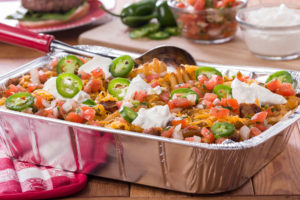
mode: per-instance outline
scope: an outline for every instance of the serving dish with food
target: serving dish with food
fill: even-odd
[[[20,160],[72,171],[79,171],[98,176],[191,193],[216,193],[235,189],[244,183],[283,150],[299,116],[298,97],[294,95],[299,91],[299,71],[280,71],[272,69],[258,68],[200,63],[196,66],[186,65],[176,68],[163,64],[167,61],[154,59],[133,67],[133,61],[138,55],[133,53],[93,46],[79,46],[83,50],[101,55],[91,59],[59,51],[50,53],[1,77],[0,82],[3,106],[0,112],[0,138],[10,156]],[[260,131],[250,131],[253,128]]]

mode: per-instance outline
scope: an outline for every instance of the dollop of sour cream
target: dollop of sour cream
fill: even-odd
[[[257,98],[261,105],[272,104],[284,104],[287,102],[285,98],[283,96],[276,94],[272,92],[266,88],[258,85],[255,83],[251,83],[253,84],[249,85],[236,79],[232,82],[231,86],[232,88],[232,94],[233,98],[237,99],[238,103],[251,103],[255,104]]]
[[[134,125],[142,127],[144,129],[148,129],[154,127],[159,127],[163,128],[166,127],[167,123],[174,118],[169,109],[168,105],[163,105],[165,106],[155,106],[149,109],[142,108],[138,111],[138,115],[136,119],[131,123],[134,124]]]
[[[56,77],[52,77],[49,79],[44,83],[43,90],[45,90],[52,94],[56,99],[65,100],[65,101],[70,100],[70,98],[66,98],[60,95],[57,90],[56,87]],[[81,91],[77,93],[72,99],[78,102],[79,103],[81,103],[86,100],[91,98],[88,96],[90,95],[83,91]]]
[[[110,72],[109,71],[109,66],[112,62],[112,59],[106,57],[98,56],[94,56],[93,59],[82,65],[78,70],[78,72],[83,71],[87,73],[91,73],[94,69],[101,68],[103,71],[105,75],[105,78],[110,78],[112,76]]]
[[[290,56],[296,54],[300,51],[300,29],[282,30],[278,29],[278,31],[267,31],[258,29],[246,28],[245,31],[245,42],[247,43],[249,50],[259,55],[268,56]],[[289,8],[282,3],[279,7],[264,7],[254,10],[248,12],[246,18],[246,22],[253,25],[257,26],[270,27],[284,27],[291,26],[300,25],[300,10],[294,9]]]

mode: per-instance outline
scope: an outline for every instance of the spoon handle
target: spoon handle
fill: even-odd
[[[38,50],[46,53],[50,52],[51,48],[50,49],[51,44],[54,39],[54,36],[45,34],[41,34],[18,28],[10,26],[0,23],[0,41],[3,42],[21,46],[30,48]]]

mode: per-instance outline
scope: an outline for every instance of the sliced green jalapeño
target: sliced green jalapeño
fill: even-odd
[[[293,83],[293,79],[290,73],[286,71],[278,71],[270,75],[266,81],[266,83],[267,83],[273,80],[274,79],[278,79],[281,83],[285,82],[287,83],[291,83],[291,84]]]
[[[204,66],[203,67],[199,67],[196,71],[196,76],[197,80],[198,78],[201,74],[205,75],[208,79],[210,79],[212,75],[217,75],[221,77],[222,77],[222,73],[216,69],[212,67]]]
[[[137,112],[134,111],[130,108],[126,106],[124,106],[122,110],[121,109],[120,113],[123,118],[124,119],[128,122],[130,123],[138,116]]]
[[[171,92],[170,100],[171,99],[172,99],[174,95],[181,96],[179,97],[187,98],[188,95],[195,95],[196,97],[195,105],[196,103],[197,105],[199,98],[199,97],[198,93],[190,89],[186,88],[178,88],[180,89],[176,89]]]
[[[129,87],[130,81],[128,79],[124,78],[116,78],[112,80],[111,80],[108,86],[108,91],[111,95],[115,97],[119,100],[122,100],[126,93],[128,85]]]
[[[214,135],[216,139],[222,137],[227,137],[234,133],[234,130],[235,128],[233,124],[225,122],[216,122],[216,124],[215,122],[211,128],[211,130]]]
[[[165,31],[157,31],[159,32],[155,32],[148,35],[148,39],[149,38],[153,40],[161,40],[169,38],[171,36],[170,33],[169,33]]]
[[[76,73],[81,65],[83,65],[83,62],[77,57],[73,55],[69,55],[60,59],[56,67],[57,72],[58,74],[63,73]]]
[[[64,97],[67,98],[73,98],[76,94],[82,90],[83,85],[81,80],[79,77],[72,73],[63,73],[59,75],[56,80],[56,88],[59,94]]]
[[[8,109],[17,111],[21,111],[32,106],[34,102],[34,98],[33,97],[30,93],[26,92],[18,92],[20,93],[16,93],[10,96],[6,99],[5,104]]]
[[[142,37],[146,36],[151,33],[156,32],[159,30],[160,26],[159,24],[155,23],[150,23],[148,24],[147,24],[130,32],[129,34],[130,38],[135,39],[142,38]]]
[[[231,96],[232,92],[232,88],[229,86],[227,85],[221,84],[216,86],[215,86],[213,90],[213,94],[214,92],[218,97],[219,99],[223,98],[227,98],[227,97]]]
[[[110,71],[113,77],[124,77],[128,75],[130,73],[134,66],[134,62],[132,58],[128,55],[124,55],[114,59],[110,65],[109,67],[109,71]]]
[[[91,99],[88,99],[84,101],[81,103],[89,106],[96,106],[97,105],[96,102]]]

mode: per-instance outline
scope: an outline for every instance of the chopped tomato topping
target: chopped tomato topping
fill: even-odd
[[[174,131],[175,126],[174,128],[174,126],[172,127],[167,130],[162,131],[161,136],[169,138],[171,137]]]
[[[205,127],[204,126],[201,130],[201,135],[203,136],[202,141],[202,142],[207,143],[213,143],[215,140],[215,138],[213,134]]]
[[[196,78],[200,81],[198,82],[205,83],[203,82],[210,80],[204,75],[202,74],[200,75]]]
[[[264,123],[260,123],[258,124],[254,124],[254,127],[258,128],[259,130],[263,132],[263,131],[267,130],[267,128]]]
[[[50,65],[52,68],[56,68],[56,67],[58,63],[58,58],[53,59],[50,63]]]
[[[191,5],[194,5],[196,1],[197,0],[187,0],[187,3]]]
[[[233,110],[235,110],[239,109],[239,105],[236,99],[223,99],[222,97],[221,102],[221,106],[225,107],[229,107]]]
[[[175,7],[181,8],[185,8],[185,4],[183,3],[179,3],[175,5],[177,6]]]
[[[144,101],[147,95],[147,91],[137,91],[139,92],[136,91],[133,98],[134,99],[139,101],[142,102]]]
[[[205,8],[205,0],[196,0],[196,2],[194,4],[194,9],[197,11],[204,10]]]
[[[213,93],[206,93],[204,96],[204,100],[206,100],[212,102],[217,98],[217,95]]]
[[[168,91],[163,91],[161,95],[160,93],[160,98],[166,103],[168,103],[170,96],[170,92]]]
[[[66,120],[68,121],[80,123],[83,123],[84,122],[84,118],[82,117],[78,114],[74,112],[71,112],[67,115]]]
[[[271,91],[274,92],[281,86],[281,82],[277,79],[275,79],[267,83],[266,87]]]
[[[264,111],[257,113],[251,118],[251,120],[253,123],[254,124],[264,123],[264,121],[265,121],[268,114],[268,112]]]
[[[160,86],[159,85],[158,81],[153,81],[153,84],[152,82],[150,86],[153,88],[158,87],[156,86]]]
[[[284,96],[292,96],[296,94],[296,92],[293,87],[290,83],[282,83],[280,87],[277,90],[276,88],[276,93],[281,95]]]
[[[79,73],[80,77],[82,80],[86,80],[90,79],[91,75],[90,74],[83,71],[80,71]]]
[[[197,89],[199,88],[193,87],[192,86],[191,90],[195,91],[201,99],[202,96],[203,98],[203,92],[202,94],[201,90]]]
[[[160,78],[160,74],[151,74],[147,76],[146,75],[146,79],[149,84],[152,80]]]
[[[214,87],[220,84],[223,84],[224,81],[223,78],[217,75],[212,75],[212,76],[209,81],[205,81],[204,83],[205,87],[209,90],[213,90]]]
[[[86,84],[85,88],[84,86],[84,91],[89,94],[92,93],[98,92],[101,88],[102,84],[101,80],[95,79],[93,80],[92,80]]]
[[[9,85],[5,91],[6,98],[7,97],[8,97],[18,92],[18,89],[15,85],[11,84],[12,85]]]
[[[45,100],[44,97],[40,96],[36,96],[34,105],[35,105],[38,109],[45,108],[44,103],[43,105],[43,100]]]
[[[44,71],[40,70],[38,74],[39,74],[39,79],[41,83],[45,83],[46,82],[48,78],[46,74],[45,75]]]
[[[204,99],[201,104],[205,106],[205,107],[203,108],[208,109],[212,107],[213,107],[213,103],[210,101]]]
[[[272,116],[275,108],[273,107],[275,106],[270,106],[269,108],[265,110],[268,114],[268,116]]]
[[[98,68],[94,69],[91,73],[93,77],[101,77],[99,76],[104,75],[104,73],[102,69],[101,68]]]
[[[123,102],[122,101],[118,101],[117,100],[116,105],[118,108],[119,110],[121,107]]]
[[[81,60],[83,64],[84,64],[88,61],[84,58],[80,57],[77,58]]]
[[[185,119],[181,119],[183,120],[174,120],[171,122],[172,126],[176,126],[180,124],[181,124],[181,128],[185,128],[187,125],[187,120]]]
[[[30,94],[31,93],[38,87],[38,84],[32,84],[32,83],[28,85],[27,90]]]
[[[227,109],[220,107],[216,107],[214,108],[213,108],[210,110],[210,114],[218,118],[222,118],[228,116],[230,111]]]
[[[88,108],[84,110],[83,111],[83,118],[87,120],[88,121],[90,121],[94,119],[96,112],[93,108]]]
[[[261,134],[263,132],[261,130],[255,127],[252,127],[250,130],[250,134],[253,136],[257,136]]]
[[[178,98],[171,100],[168,102],[169,108],[171,109],[179,107],[182,108],[186,108],[195,104],[196,103],[191,102],[186,98],[182,98],[178,97]]]

